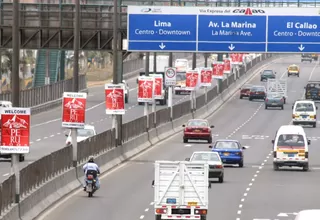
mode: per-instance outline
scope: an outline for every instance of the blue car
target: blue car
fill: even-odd
[[[243,167],[244,163],[244,156],[243,152],[246,148],[246,147],[241,145],[239,141],[235,140],[230,140],[226,139],[228,140],[217,140],[212,146],[208,146],[215,152],[218,152],[220,156],[223,163],[226,164],[237,164],[240,166],[238,167]]]

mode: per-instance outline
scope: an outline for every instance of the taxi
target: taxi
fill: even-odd
[[[289,77],[291,75],[297,75],[295,76],[299,77],[300,70],[299,66],[298,66],[294,64],[293,64],[289,66],[287,70],[287,76]]]

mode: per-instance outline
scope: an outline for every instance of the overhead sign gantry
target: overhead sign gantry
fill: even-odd
[[[219,8],[199,7],[146,6],[128,6],[128,51],[151,51],[200,52],[248,52],[261,53],[265,52],[280,53],[320,53],[320,9],[316,8],[245,8],[223,7]]]

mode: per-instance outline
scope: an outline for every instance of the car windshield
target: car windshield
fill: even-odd
[[[175,62],[175,66],[178,67],[184,67],[188,66],[188,61],[185,61],[179,60]]]
[[[220,161],[220,160],[219,156],[215,153],[194,153],[191,158],[190,161]]]
[[[314,107],[312,103],[297,103],[295,109],[295,111],[300,112],[310,111],[314,111]]]
[[[298,69],[298,67],[296,66],[290,66],[289,69],[295,71],[299,70]]]
[[[90,129],[78,129],[77,131],[78,137],[89,137],[94,136],[94,130]]]
[[[239,149],[239,147],[237,143],[236,142],[228,141],[219,141],[215,144],[214,148],[221,149]]]
[[[277,146],[279,147],[284,146],[282,147],[289,146],[305,146],[305,144],[304,139],[302,135],[284,134],[286,135],[280,135],[278,139]]]
[[[271,70],[264,70],[263,75],[273,75],[273,71]]]
[[[250,89],[253,91],[264,91],[264,87],[254,87]]]
[[[209,127],[208,124],[209,123],[203,120],[192,120],[188,122],[187,126],[190,127]]]

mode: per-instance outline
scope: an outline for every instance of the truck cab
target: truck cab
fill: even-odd
[[[157,98],[155,99],[156,103],[158,101],[160,105],[165,105],[167,104],[168,94],[168,89],[165,85],[164,79],[165,77],[165,73],[163,72],[158,72],[154,73],[149,73],[149,76],[152,76],[154,74],[158,74],[162,75],[163,78],[162,83],[163,81],[163,86],[161,98]],[[144,76],[145,74],[145,72],[140,72],[139,74],[140,76]],[[138,105],[144,105],[144,102],[138,102]],[[138,84],[138,80],[137,78],[137,82]],[[138,89],[137,92],[139,91]]]

